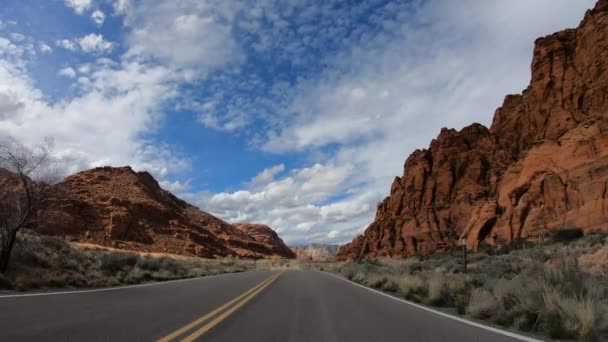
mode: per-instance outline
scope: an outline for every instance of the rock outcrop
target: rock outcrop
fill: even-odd
[[[286,258],[295,258],[296,256],[292,250],[287,246],[274,230],[266,225],[261,224],[241,223],[231,224],[241,231],[254,239],[254,240],[263,245],[274,254],[282,256]]]
[[[578,28],[565,30],[537,40],[533,55],[531,84],[519,95],[509,95],[495,114],[490,129],[476,123],[459,131],[444,128],[427,150],[414,150],[405,163],[403,177],[395,177],[389,196],[379,204],[374,222],[366,229],[365,233],[340,249],[337,259],[349,259],[365,257],[404,257],[414,254],[429,254],[453,246],[464,237],[469,249],[475,250],[481,241],[495,245],[521,238],[532,239],[557,229],[580,228],[586,230],[608,229],[608,0],[601,0],[586,15]]]
[[[302,260],[319,261],[327,261],[333,259],[338,251],[339,245],[329,244],[316,243],[312,243],[304,246],[294,247],[291,248],[296,255],[296,259]]]
[[[40,228],[43,233],[57,235],[84,242],[144,252],[159,252],[190,255],[211,258],[231,255],[245,257],[266,257],[293,258],[293,254],[269,227],[265,233],[274,237],[263,241],[258,241],[259,237],[237,228],[179,199],[169,192],[162,189],[154,178],[148,172],[135,172],[129,167],[101,167],[72,175],[54,187],[44,218],[40,223]]]

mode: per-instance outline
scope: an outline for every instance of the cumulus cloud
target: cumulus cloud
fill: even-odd
[[[185,194],[184,196],[203,208],[231,222],[262,222],[268,224],[277,230],[283,238],[292,243],[311,241],[346,240],[355,232],[359,232],[374,209],[369,202],[372,194],[364,190],[354,193],[339,201],[327,202],[338,189],[353,185],[349,178],[353,171],[350,166],[325,165],[317,164],[310,167],[292,170],[284,177],[275,180],[276,175],[284,171],[285,167],[281,164],[264,170],[247,183],[251,188],[230,193],[203,194]],[[336,231],[330,234],[329,227]]]
[[[79,50],[86,53],[92,53],[101,54],[111,52],[114,47],[113,43],[105,39],[102,34],[90,33],[80,38],[74,39],[62,39],[56,41],[56,45],[71,51],[75,51]]]
[[[56,158],[67,162],[66,174],[101,165],[132,165],[135,169],[148,170],[166,186],[176,191],[184,191],[190,186],[181,180],[169,182],[166,177],[188,171],[192,166],[188,156],[175,152],[173,147],[148,138],[159,129],[164,116],[164,107],[168,101],[177,97],[180,85],[203,76],[211,69],[230,61],[226,52],[232,46],[220,44],[217,39],[230,38],[224,34],[225,25],[215,21],[215,16],[198,11],[192,12],[188,8],[165,13],[156,12],[148,2],[141,3],[139,7],[131,6],[129,1],[114,2],[115,9],[125,15],[125,24],[135,32],[162,30],[154,19],[141,17],[142,13],[154,12],[159,18],[166,14],[173,30],[179,33],[175,42],[166,35],[162,36],[165,51],[174,51],[173,46],[187,54],[184,41],[215,50],[208,53],[201,50],[196,53],[197,60],[187,60],[183,63],[174,63],[174,57],[164,58],[162,53],[149,46],[155,44],[154,38],[139,36],[124,42],[130,53],[115,60],[102,57],[91,63],[80,64],[76,69],[69,67],[59,71],[59,75],[76,79],[79,90],[74,94],[52,102],[35,86],[36,81],[30,77],[26,62],[22,57],[25,50],[8,39],[0,37],[0,105],[4,115],[0,119],[0,135],[9,135],[26,143],[37,143],[43,136],[55,137]],[[56,45],[68,50],[99,54],[111,51],[115,45],[100,34],[91,33],[80,38],[56,40]],[[82,13],[92,8],[92,2],[66,1],[67,5]],[[155,4],[171,7],[169,2]],[[189,32],[203,28],[205,32]],[[196,12],[197,18],[187,17]],[[220,38],[207,39],[207,35]]]
[[[66,39],[56,40],[56,45],[63,48],[68,50],[73,51],[77,50],[78,46],[73,41]]]
[[[73,9],[77,14],[81,14],[85,12],[87,10],[91,8],[92,4],[92,0],[65,0],[65,2],[64,2],[66,6]]]
[[[111,51],[113,47],[112,43],[104,39],[103,35],[91,33],[77,40],[78,43],[82,51],[89,53],[103,53]]]
[[[285,170],[285,164],[279,164],[265,169],[254,177],[249,183],[254,187],[267,184],[274,180],[274,177]]]
[[[131,0],[115,0],[113,3],[113,7],[115,14],[121,15],[125,13],[130,7],[131,6],[130,1]]]
[[[128,38],[129,48],[128,56],[150,56],[162,62],[183,70],[194,70],[198,76],[201,70],[208,70],[239,59],[243,56],[232,34],[230,22],[233,18],[234,12],[232,2],[216,1],[203,2],[193,1],[182,1],[177,5],[172,2],[148,2],[138,3],[138,6],[125,6],[125,25],[131,28]]]
[[[38,47],[40,51],[41,52],[45,54],[52,53],[53,51],[53,49],[47,44],[43,42],[39,42]]]
[[[100,26],[104,23],[105,19],[105,14],[100,10],[95,10],[91,15],[91,19],[99,26]]]
[[[87,74],[91,72],[91,68],[92,68],[90,63],[86,63],[84,64],[80,64],[82,65],[78,66],[78,72],[82,74]]]
[[[76,72],[73,68],[69,67],[65,67],[65,68],[60,69],[58,73],[61,77],[62,76],[69,78],[75,78],[76,76]]]
[[[0,89],[2,108],[10,108],[11,115],[0,118],[0,135],[13,137],[27,144],[37,144],[43,137],[50,136],[55,138],[55,157],[66,163],[65,173],[71,173],[93,167],[107,165],[131,165],[137,169],[150,171],[161,180],[173,173],[190,169],[190,162],[187,157],[174,152],[170,147],[142,139],[142,134],[155,131],[163,115],[159,110],[164,102],[177,94],[170,70],[163,67],[146,65],[133,61],[127,61],[114,65],[98,65],[89,80],[90,86],[81,95],[53,103],[47,102],[42,92],[35,87],[25,68],[9,61],[0,59]],[[67,69],[62,72],[72,78],[77,73],[72,69]]]
[[[14,91],[7,89],[2,90],[4,91],[0,91],[0,120],[12,118],[14,114],[20,111],[24,107],[23,103],[19,101],[17,95]]]

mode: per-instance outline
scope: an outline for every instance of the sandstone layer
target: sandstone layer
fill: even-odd
[[[337,259],[350,259],[366,257],[404,257],[415,254],[427,254],[453,247],[464,237],[469,249],[475,250],[482,241],[493,245],[507,243],[515,239],[535,239],[557,229],[580,228],[586,231],[608,228],[608,0],[600,0],[593,9],[588,11],[578,28],[565,30],[537,40],[534,49],[530,85],[519,95],[509,95],[495,114],[490,129],[476,123],[459,131],[444,128],[428,149],[414,151],[405,162],[403,176],[395,178],[389,196],[379,204],[375,219],[362,235],[340,249]]]

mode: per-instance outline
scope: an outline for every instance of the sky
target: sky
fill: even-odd
[[[315,242],[346,243],[373,221],[377,203],[388,195],[393,177],[402,175],[404,161],[413,150],[426,147],[443,127],[461,128],[475,122],[487,125],[507,94],[520,93],[529,82],[534,39],[578,24],[594,0],[405,0],[401,1],[291,0],[183,0],[161,1],[123,0],[0,0],[0,142],[12,138],[29,145],[40,144],[47,136],[54,140],[53,154],[65,175],[94,167],[131,165],[135,170],[151,172],[164,188],[228,222],[264,223],[274,228],[289,245]]]

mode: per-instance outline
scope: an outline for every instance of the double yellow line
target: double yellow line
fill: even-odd
[[[212,311],[208,313],[179,329],[164,337],[160,338],[157,342],[169,342],[190,331],[198,327],[209,320],[210,321],[180,340],[183,342],[190,342],[195,340],[213,328],[234,312],[243,306],[261,292],[285,272],[284,271],[279,273],[271,275],[271,276],[247,291]]]

